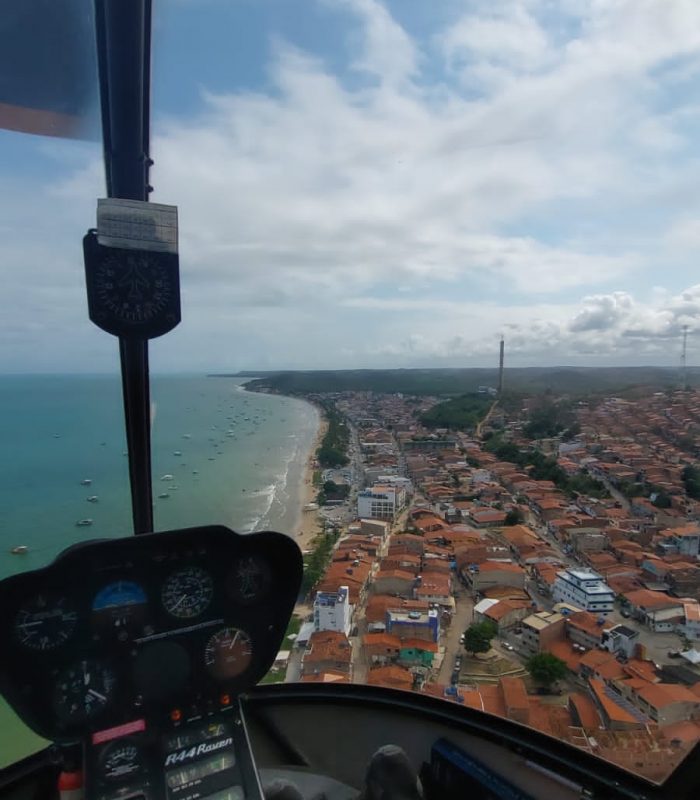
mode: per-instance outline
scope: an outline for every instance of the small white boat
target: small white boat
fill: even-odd
[[[175,456],[181,456],[182,454],[182,452],[178,450],[177,450],[173,452],[174,457]]]
[[[161,493],[157,496],[161,499],[165,499],[170,497],[170,494],[167,492],[162,492],[164,493]]]
[[[183,434],[182,437],[184,439],[189,439],[191,438],[191,434]]]
[[[93,524],[93,520],[90,518],[86,518],[76,522],[76,526],[81,527],[90,526]]]
[[[172,474],[165,474],[159,479],[162,481],[170,481],[174,479]]]
[[[93,503],[94,503],[98,502],[99,498],[97,495],[94,495],[87,497],[87,501]]]
[[[86,478],[82,480],[81,479],[80,484],[84,486],[88,486],[92,484],[92,480],[88,478]]]
[[[20,545],[13,547],[10,549],[10,553],[13,554],[25,554],[27,553],[29,548],[25,545]]]

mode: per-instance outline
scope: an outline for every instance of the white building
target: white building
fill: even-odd
[[[639,638],[639,632],[627,626],[620,624],[602,632],[601,646],[613,654],[622,653],[628,658],[634,657]]]
[[[317,592],[313,606],[313,617],[314,631],[336,631],[341,632],[348,636],[352,626],[352,619],[353,607],[349,600],[349,588],[341,585],[337,592]]]
[[[557,573],[552,595],[555,601],[569,603],[582,609],[595,614],[605,614],[613,610],[614,592],[604,581],[600,575],[592,570],[580,568],[571,568]]]
[[[396,515],[403,507],[406,501],[406,490],[400,486],[392,486],[384,484],[377,484],[370,488],[358,493],[358,517],[393,520]]]

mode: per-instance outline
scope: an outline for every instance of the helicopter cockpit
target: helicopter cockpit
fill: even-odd
[[[0,799],[59,797],[63,800],[396,800],[636,798],[692,798],[700,787],[697,746],[662,786],[515,721],[428,695],[377,686],[338,682],[260,683],[276,659],[301,587],[303,564],[301,550],[289,535],[268,531],[240,535],[226,527],[211,525],[153,533],[148,340],[169,332],[180,320],[176,209],[149,203],[151,162],[149,150],[151,27],[151,0],[99,0],[65,5],[77,13],[79,36],[94,35],[108,197],[99,202],[96,228],[90,228],[83,242],[90,320],[119,339],[134,535],[72,544],[47,565],[0,580],[0,693],[20,719],[50,745],[0,770]],[[14,118],[15,129],[53,135],[71,135],[71,114],[47,110]],[[25,0],[16,0],[17,20],[26,27],[28,17],[18,12]],[[0,95],[0,126],[9,107]],[[13,32],[0,21],[0,31],[9,42]],[[145,300],[135,283],[150,286]]]

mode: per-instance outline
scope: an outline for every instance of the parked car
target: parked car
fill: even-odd
[[[510,643],[506,642],[504,642],[503,645],[504,648],[509,651],[514,651],[515,648]]]
[[[680,651],[676,650],[670,650],[672,651],[668,651],[667,656],[670,658],[677,658],[681,657],[681,655]]]

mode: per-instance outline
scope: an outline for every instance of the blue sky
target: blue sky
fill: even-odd
[[[450,0],[161,0],[155,3],[153,74],[153,199],[180,206],[183,323],[176,332],[152,344],[154,370],[486,365],[496,362],[498,336],[505,333],[509,364],[677,364],[682,325],[690,325],[690,360],[700,322],[700,186],[698,74],[700,70],[700,5],[694,0]],[[80,241],[94,221],[95,198],[104,192],[99,146],[0,133],[0,173],[6,191],[0,201],[0,371],[102,371],[115,368],[116,344],[86,320]]]

